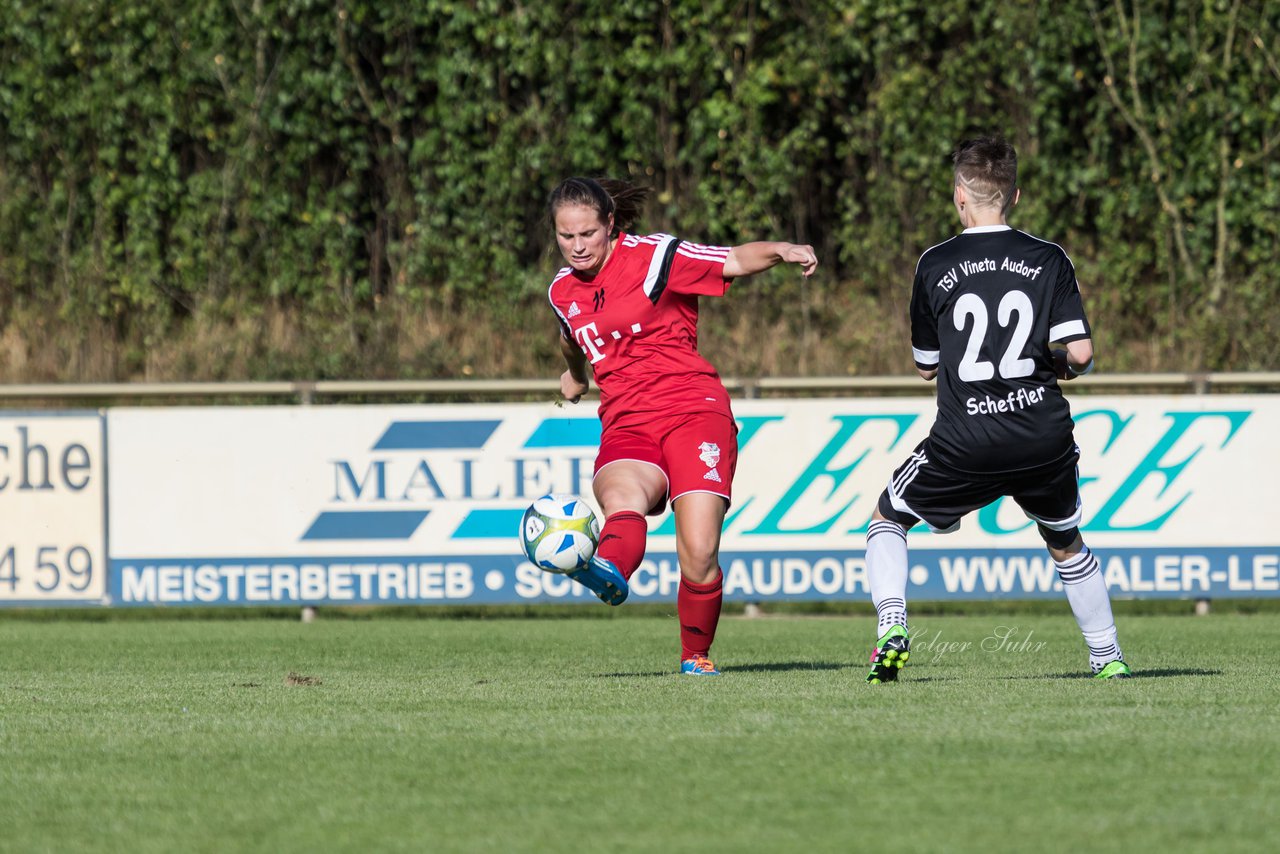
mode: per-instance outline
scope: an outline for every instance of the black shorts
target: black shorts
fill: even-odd
[[[1078,446],[1055,463],[1032,471],[1004,474],[976,475],[939,466],[929,460],[929,448],[927,439],[920,443],[906,462],[895,471],[878,504],[881,515],[908,528],[922,519],[934,533],[949,533],[959,528],[962,517],[1005,496],[1011,497],[1031,519],[1054,531],[1066,531],[1079,526],[1081,518],[1078,477]]]

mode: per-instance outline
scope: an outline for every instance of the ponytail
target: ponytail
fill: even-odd
[[[622,231],[628,230],[639,220],[644,204],[651,193],[651,188],[636,186],[620,179],[573,177],[564,180],[553,190],[548,199],[548,213],[553,222],[557,211],[567,205],[583,206],[596,210],[602,223],[612,214],[614,219],[613,236]]]

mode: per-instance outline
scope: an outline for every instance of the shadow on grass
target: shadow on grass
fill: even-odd
[[[733,672],[773,672],[810,670],[817,671],[823,671],[851,669],[854,665],[844,663],[824,662],[775,662],[733,665],[727,669]]]
[[[901,677],[896,683],[890,683],[888,684],[907,683],[911,684],[924,683],[930,683],[953,682],[960,681],[962,677],[952,676],[933,676],[917,677],[909,675]]]
[[[811,671],[833,671],[853,669],[858,665],[829,662],[773,662],[771,663],[752,663],[731,665],[724,667],[724,674],[762,672]],[[595,678],[636,678],[680,675],[673,670],[660,672],[619,672],[595,674]]]
[[[1155,668],[1157,669],[1135,670],[1130,678],[1134,679],[1185,676],[1222,676],[1222,671],[1213,669],[1191,668]],[[1005,676],[1000,678],[1010,680],[1070,679],[1093,679],[1092,675],[1087,673],[1074,672],[1068,673],[1015,676]]]
[[[1131,678],[1154,678],[1180,676],[1221,676],[1223,671],[1215,669],[1191,668],[1155,668],[1157,669],[1135,670]]]

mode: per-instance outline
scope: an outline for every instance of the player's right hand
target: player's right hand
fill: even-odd
[[[567,370],[561,374],[560,380],[561,394],[566,401],[576,404],[589,389],[589,383],[578,381],[573,375],[571,371]]]

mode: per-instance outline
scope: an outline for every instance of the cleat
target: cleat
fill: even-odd
[[[608,560],[594,555],[586,567],[566,574],[571,578],[589,589],[603,602],[612,606],[621,605],[629,595],[628,583],[614,564]]]
[[[898,677],[899,671],[909,660],[909,634],[903,626],[895,625],[890,628],[877,642],[870,659],[871,669],[866,680],[869,684],[878,684],[895,681]]]
[[[1123,660],[1118,659],[1110,662],[1095,674],[1093,678],[1098,679],[1126,679],[1132,677],[1132,672],[1130,668]]]
[[[721,674],[710,659],[702,655],[696,655],[692,658],[681,661],[680,673],[683,675],[704,676],[717,676]]]

